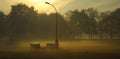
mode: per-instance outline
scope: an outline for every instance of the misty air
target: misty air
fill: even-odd
[[[94,0],[88,1],[90,0],[81,1],[83,0],[78,1],[74,0],[64,0],[66,1],[60,0],[11,0],[5,0],[0,2],[0,59],[119,59],[120,57],[120,6],[120,1],[118,0],[113,1],[111,0],[99,0],[101,1]]]

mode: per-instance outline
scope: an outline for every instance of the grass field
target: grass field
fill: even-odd
[[[4,47],[2,43],[1,45],[0,54],[0,59],[120,59],[120,41],[118,40],[79,40],[75,41],[60,41],[60,45],[58,49],[50,49],[44,48],[43,50],[43,48],[38,51],[34,50],[31,50],[28,44],[31,43],[40,43],[42,47],[45,47],[45,44],[48,42],[53,42],[51,41],[28,41],[20,42],[16,44],[12,47],[8,45],[4,45]]]

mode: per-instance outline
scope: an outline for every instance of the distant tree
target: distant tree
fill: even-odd
[[[82,33],[90,34],[89,35],[90,38],[91,36],[90,35],[94,34],[96,31],[96,22],[95,17],[96,17],[92,12],[91,14],[91,10],[87,9],[89,10],[82,9],[84,10],[78,11],[79,10],[70,11],[67,13],[70,20],[69,21],[69,22],[74,30],[75,36],[77,35],[77,36],[79,40],[79,35],[80,37]]]
[[[6,18],[6,16],[1,10],[0,12],[0,37],[4,37],[6,30],[6,26],[5,28],[6,24],[6,20],[5,22]]]
[[[101,12],[99,16],[100,19],[98,20],[100,21],[104,20],[103,19],[111,14],[111,11],[104,11],[106,12]]]
[[[69,25],[71,27],[73,36],[73,37],[77,36],[78,40],[81,33],[83,31],[81,30],[80,29],[79,23],[80,24],[79,22],[80,18],[80,12],[77,10],[73,10],[75,11],[70,11],[66,13],[66,16],[69,18],[66,18],[70,20],[68,21]]]
[[[120,8],[119,8],[114,11],[108,16],[104,18],[102,22],[103,22],[105,26],[104,25],[104,29],[106,30],[106,32],[110,34],[111,39],[114,39],[114,36],[119,35],[120,35],[120,30],[119,32],[120,28]]]
[[[34,9],[33,7],[29,7],[24,4],[18,4],[16,5],[12,5],[11,7],[11,11],[9,15],[8,16],[10,27],[11,32],[10,30],[11,35],[10,33],[11,37],[10,35],[11,39],[12,42],[15,38],[16,41],[17,38],[15,37],[19,37],[20,35],[20,37],[24,35],[28,30],[29,29],[30,30],[34,29],[30,27],[34,27],[30,25],[36,20],[34,20],[37,13]]]
[[[4,21],[6,17],[6,16],[1,10],[0,12],[0,21]]]
[[[12,5],[11,8],[12,6],[10,14],[8,16],[9,21],[8,19],[8,21],[10,25],[9,27],[10,31],[11,42],[18,39],[19,38],[23,37],[24,36],[31,38],[46,38],[44,39],[49,38],[54,38],[56,34],[55,35],[56,30],[55,32],[56,28],[56,19],[55,17],[56,13],[50,14],[49,15],[45,14],[38,14],[36,10],[34,10],[34,7],[28,7],[27,5],[23,4],[19,4],[15,5]],[[64,18],[63,16],[58,13],[57,15],[58,17],[58,37],[61,38],[67,38],[69,36],[69,32],[68,28],[67,23]]]
[[[71,37],[71,30],[67,23],[67,22],[63,16],[64,15],[58,14],[58,23],[57,21],[58,25],[58,37],[62,39],[70,39]]]
[[[112,13],[109,11],[105,11],[107,12],[101,12],[99,18],[98,27],[99,35],[100,39],[103,39],[103,34],[106,32],[104,28],[105,24],[103,21],[105,20],[103,19],[107,17]]]
[[[49,28],[47,28],[48,26],[47,19],[48,21],[48,15],[46,14],[38,14],[36,22],[36,26],[34,27],[36,27],[36,31],[37,35],[35,36],[41,37],[39,38],[43,38],[42,39],[47,37]],[[50,25],[50,24],[49,23],[49,25]]]
[[[39,27],[38,25],[39,31],[37,32],[39,32],[43,35],[40,35],[41,39],[42,37],[45,38],[55,38],[56,36],[56,20],[55,16],[56,18],[56,13],[53,13],[48,15],[44,14],[39,14],[38,16],[38,20],[37,20],[39,25]],[[58,38],[62,38],[60,39],[65,38],[67,38],[67,36],[71,35],[67,33],[69,33],[69,29],[68,28],[67,23],[62,15],[58,14],[57,15],[58,17],[57,22],[58,26],[57,24],[58,30]]]
[[[99,14],[97,10],[93,8],[88,8],[86,11],[86,13],[89,17],[89,23],[88,21],[89,25],[89,36],[91,39],[93,34],[97,34],[97,23],[99,20],[98,21],[99,15],[97,14]]]

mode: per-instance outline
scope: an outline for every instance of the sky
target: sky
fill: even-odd
[[[36,9],[34,10],[38,10],[39,13],[51,13],[55,12],[54,8],[52,6],[45,4],[46,1],[50,3],[56,7],[58,12],[60,13],[64,13],[70,10],[74,10],[77,9],[82,10],[80,9],[94,8],[101,12],[108,11],[112,11],[116,9],[116,8],[120,8],[120,0],[0,0],[0,11],[2,11],[6,14],[10,14],[9,13],[11,9],[11,5],[15,5],[19,3],[23,3],[29,6],[29,7],[32,6]]]

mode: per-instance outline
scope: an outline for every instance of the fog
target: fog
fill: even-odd
[[[60,40],[59,43],[59,47],[57,51],[62,51],[77,52],[89,52],[104,53],[118,53],[118,52],[120,49],[120,43],[118,39],[118,41],[116,40],[68,40],[70,41],[66,40]],[[3,51],[9,51],[24,52],[30,52],[31,50],[29,43],[30,44],[31,43],[35,44],[39,43],[40,44],[42,48],[40,50],[44,52],[44,51],[48,51],[46,49],[48,48],[45,48],[47,43],[51,43],[55,41],[53,40],[27,40],[23,41],[19,41],[13,44],[1,43],[0,47],[2,48],[0,50]]]

